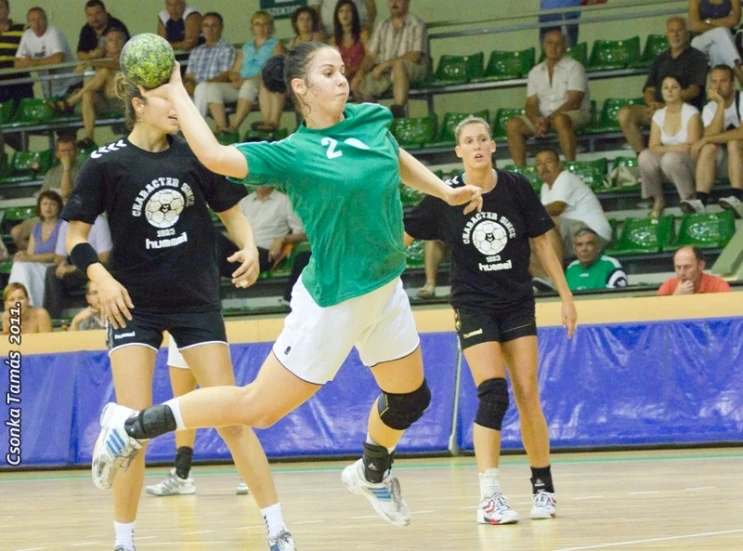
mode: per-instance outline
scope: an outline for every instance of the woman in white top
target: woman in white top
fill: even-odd
[[[692,144],[701,138],[702,124],[699,111],[691,105],[683,102],[682,91],[688,85],[678,76],[669,75],[662,80],[662,95],[666,106],[656,111],[652,117],[649,147],[639,154],[639,168],[641,173],[643,198],[653,198],[654,202],[650,215],[653,219],[661,216],[665,206],[662,184],[663,179],[672,182],[676,187],[682,200],[692,198],[694,193],[695,162],[690,153]]]

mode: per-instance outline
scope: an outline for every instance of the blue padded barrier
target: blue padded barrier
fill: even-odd
[[[540,376],[539,382],[543,407],[553,447],[644,445],[725,442],[739,442],[743,433],[743,318],[623,324],[580,327],[572,341],[568,341],[562,328],[539,329]],[[467,364],[463,361],[458,414],[458,443],[461,449],[472,450],[472,423],[477,407],[476,393]],[[511,392],[511,407],[503,423],[502,440],[504,449],[522,447],[517,409]]]

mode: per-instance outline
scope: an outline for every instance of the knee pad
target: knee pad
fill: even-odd
[[[502,422],[509,405],[509,398],[506,380],[502,378],[487,379],[479,385],[477,390],[479,402],[479,405],[475,419],[475,423],[486,428],[497,430],[501,430]]]
[[[379,415],[384,424],[393,429],[398,430],[406,430],[423,415],[431,401],[431,392],[424,378],[424,381],[420,388],[410,393],[404,394],[392,394],[383,392],[377,402]]]

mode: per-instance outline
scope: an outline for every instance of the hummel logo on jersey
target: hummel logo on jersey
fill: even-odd
[[[90,157],[95,159],[100,158],[103,154],[117,151],[127,146],[123,139],[118,140],[118,141],[99,148],[99,149],[91,153]]]
[[[132,332],[115,334],[114,337],[115,340],[119,340],[125,338],[135,337],[136,336],[136,332],[134,331],[130,331]]]
[[[470,338],[474,336],[482,335],[483,333],[483,329],[479,329],[465,334],[463,334],[463,338],[466,339]]]

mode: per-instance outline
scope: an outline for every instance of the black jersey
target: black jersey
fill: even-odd
[[[220,309],[219,276],[215,252],[215,230],[206,204],[218,213],[235,206],[247,193],[245,188],[207,170],[199,161],[182,138],[169,136],[170,147],[165,151],[154,153],[143,150],[123,139],[98,149],[82,167],[76,186],[62,213],[62,218],[69,221],[76,220],[91,224],[100,213],[107,212],[113,245],[109,268],[113,276],[127,288],[135,308],[156,312],[193,312]]]
[[[529,183],[522,175],[496,169],[497,184],[493,190],[483,195],[483,210],[465,215],[462,206],[450,206],[442,200],[428,196],[405,218],[405,229],[408,234],[418,239],[443,241],[452,247],[451,285],[451,302],[453,306],[501,309],[532,294],[531,279],[528,272],[530,256],[529,238],[540,236],[553,228],[554,224]],[[464,173],[446,182],[453,187],[464,186]]]

